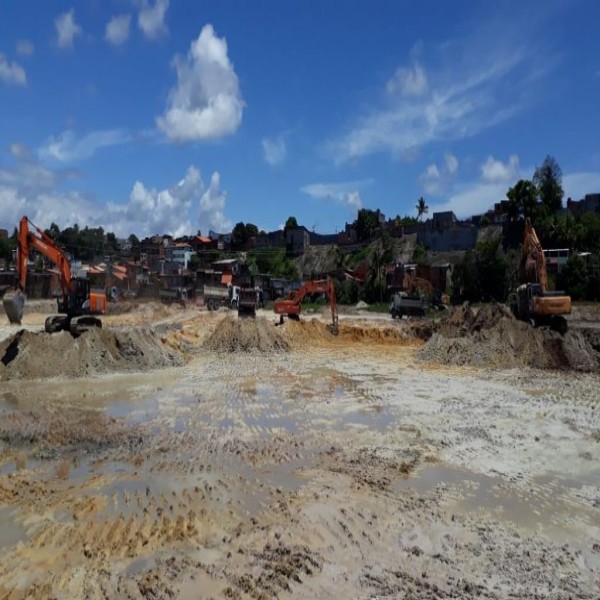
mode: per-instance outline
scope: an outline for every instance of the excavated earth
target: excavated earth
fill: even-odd
[[[0,352],[0,597],[12,600],[57,598],[124,599],[211,598],[247,599],[282,598],[541,599],[598,599],[600,580],[600,373],[590,369],[593,344],[578,331],[564,341],[514,321],[502,307],[462,308],[441,324],[424,320],[400,321],[389,318],[343,316],[335,333],[324,316],[278,325],[276,316],[262,310],[255,322],[198,310],[134,304],[105,318],[105,328],[74,339],[67,334],[42,334],[44,314],[28,313],[24,331],[6,329]],[[539,363],[535,353],[551,351],[552,358]]]
[[[45,378],[57,376],[76,377],[88,375],[131,370],[142,370],[183,364],[183,359],[179,354],[168,350],[152,330],[148,328],[121,330],[92,328],[75,339],[67,331],[51,334],[21,330],[8,339],[0,343],[0,380]]]
[[[527,366],[543,369],[566,369],[578,371],[598,371],[600,367],[600,349],[592,336],[581,331],[572,329],[563,335],[546,328],[535,328],[528,324],[517,320],[506,306],[498,304],[485,306],[475,313],[467,303],[454,312],[447,323],[442,324],[418,354],[421,359],[444,364],[486,366],[506,368]]]

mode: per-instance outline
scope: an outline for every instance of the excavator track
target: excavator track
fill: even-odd
[[[92,328],[102,328],[102,323],[99,319],[92,316],[81,316],[83,317],[72,318],[69,325],[69,331],[73,337],[77,337]]]

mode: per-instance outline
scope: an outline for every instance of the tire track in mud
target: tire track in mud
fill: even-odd
[[[463,473],[455,484],[438,476],[418,487],[428,469],[449,468],[440,459],[477,464],[491,456],[500,464],[514,444],[527,442],[539,428],[538,411],[556,409],[556,440],[570,432],[562,420],[571,414],[562,398],[546,403],[545,396],[525,405],[526,393],[480,371],[419,371],[406,358],[406,349],[349,357],[341,350],[321,348],[318,352],[274,357],[268,361],[251,356],[196,357],[181,380],[152,393],[156,405],[145,415],[117,417],[114,431],[124,429],[133,442],[87,446],[83,434],[76,444],[63,443],[58,452],[0,478],[0,502],[14,511],[12,517],[28,534],[7,549],[0,568],[0,597],[167,598],[194,594],[200,584],[217,598],[404,596],[416,598],[531,598],[535,592],[556,599],[569,595],[593,599],[594,574],[581,563],[589,557],[521,529],[497,512],[476,510],[482,480],[471,480]],[[538,505],[543,513],[557,494],[567,506],[573,490],[566,492],[553,480],[535,480],[532,475],[539,464],[522,456],[484,492],[491,498],[521,494],[519,501]],[[553,456],[566,456],[578,434],[558,446]],[[74,461],[68,475],[58,478],[58,465],[66,457]],[[39,436],[29,445],[14,447],[34,454],[45,438]],[[573,417],[577,428],[586,417],[580,406]]]

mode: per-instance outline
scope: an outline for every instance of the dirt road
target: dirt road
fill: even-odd
[[[191,309],[162,315],[156,312],[116,315],[112,324],[131,327],[160,323],[163,344],[186,355],[184,366],[87,378],[4,381],[0,393],[0,598],[8,598],[478,598],[598,598],[600,576],[600,376],[591,373],[439,366],[422,362],[417,355],[422,342],[405,333],[406,324],[375,323],[352,330],[351,318],[339,337],[327,337],[317,325],[288,323],[276,330],[290,345],[280,352],[210,353],[203,347],[222,315],[201,316]]]

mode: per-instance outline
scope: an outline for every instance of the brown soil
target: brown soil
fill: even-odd
[[[507,307],[500,304],[489,305],[481,309],[475,314],[469,305],[466,303],[454,311],[448,322],[442,325],[419,353],[421,359],[445,364],[487,366],[506,368],[529,366],[537,368],[552,369],[565,368],[580,371],[596,371],[600,366],[598,354],[580,331],[569,331],[565,336],[547,329],[535,328],[526,323],[516,320]]]
[[[166,347],[151,329],[141,328],[132,330],[91,329],[75,340],[67,331],[53,334],[29,332],[23,329],[10,338],[0,343],[0,381],[15,379],[32,379],[59,376],[75,377],[117,371],[142,370],[184,364],[180,354]]]
[[[413,323],[402,326],[389,325],[379,326],[372,324],[365,325],[340,323],[335,333],[331,325],[316,319],[308,321],[287,321],[283,329],[283,333],[292,346],[303,347],[325,345],[337,345],[346,346],[353,343],[407,345],[421,344],[420,340],[427,338],[431,335],[428,324]]]
[[[289,350],[289,344],[280,334],[273,323],[261,318],[234,318],[226,317],[217,324],[216,328],[203,345],[207,349],[216,352],[246,352],[257,351],[261,352],[284,351]]]

